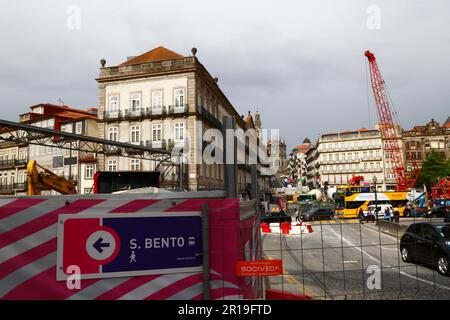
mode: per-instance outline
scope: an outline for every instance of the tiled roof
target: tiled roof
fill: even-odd
[[[181,59],[185,57],[173,51],[161,46],[158,47],[147,52],[141,55],[135,57],[121,64],[120,66],[124,66],[144,63],[177,59]]]
[[[444,125],[442,126],[445,128],[450,128],[450,116],[449,116],[446,121]]]
[[[92,119],[97,119],[97,117],[95,115],[91,114],[81,113],[70,111],[65,111],[57,113],[54,115],[57,116],[68,118],[75,120],[80,119],[85,119],[87,118]]]

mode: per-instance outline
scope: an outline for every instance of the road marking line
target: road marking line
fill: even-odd
[[[381,261],[371,255],[357,246],[356,246],[350,241],[341,236],[332,229],[330,227],[330,231],[333,233],[343,241],[355,249],[361,252],[369,257],[381,265]],[[433,285],[442,289],[449,290],[450,290],[450,287],[445,286],[435,283],[432,282],[425,279],[419,278],[421,277],[411,275],[402,271],[399,271],[399,273],[405,276],[428,284]],[[392,268],[392,270],[397,270],[396,268]]]
[[[319,297],[323,296],[317,293],[313,290],[308,287],[309,286],[304,285],[294,277],[285,269],[283,267],[283,273],[282,277],[286,277],[286,280],[287,278],[289,284],[295,284],[300,287],[298,292],[303,292],[303,294],[305,294],[311,297]],[[266,253],[264,253],[264,255],[267,259],[272,260],[274,259],[271,256]]]

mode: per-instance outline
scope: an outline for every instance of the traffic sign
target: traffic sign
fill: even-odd
[[[201,271],[202,261],[202,229],[201,212],[191,212],[169,213],[160,212],[156,213],[104,214],[59,215],[57,262],[57,280],[66,280],[71,274],[66,271],[74,269],[69,266],[77,266],[81,273],[81,279],[116,277]]]

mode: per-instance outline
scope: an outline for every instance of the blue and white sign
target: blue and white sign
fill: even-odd
[[[71,266],[76,265],[81,269],[81,279],[116,277],[201,271],[202,261],[202,229],[201,212],[163,213],[115,214],[109,214],[97,215],[93,214],[73,215],[59,215],[57,280],[65,280],[71,275],[65,271]]]

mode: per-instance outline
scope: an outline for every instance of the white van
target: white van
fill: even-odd
[[[378,213],[377,211],[379,220],[380,219],[383,219],[385,214],[386,209],[393,213],[394,211],[394,209],[392,205],[390,204],[379,204],[377,205]],[[368,208],[365,210],[363,210],[363,214],[366,216],[375,216],[375,212],[376,206],[373,204],[366,207]]]

